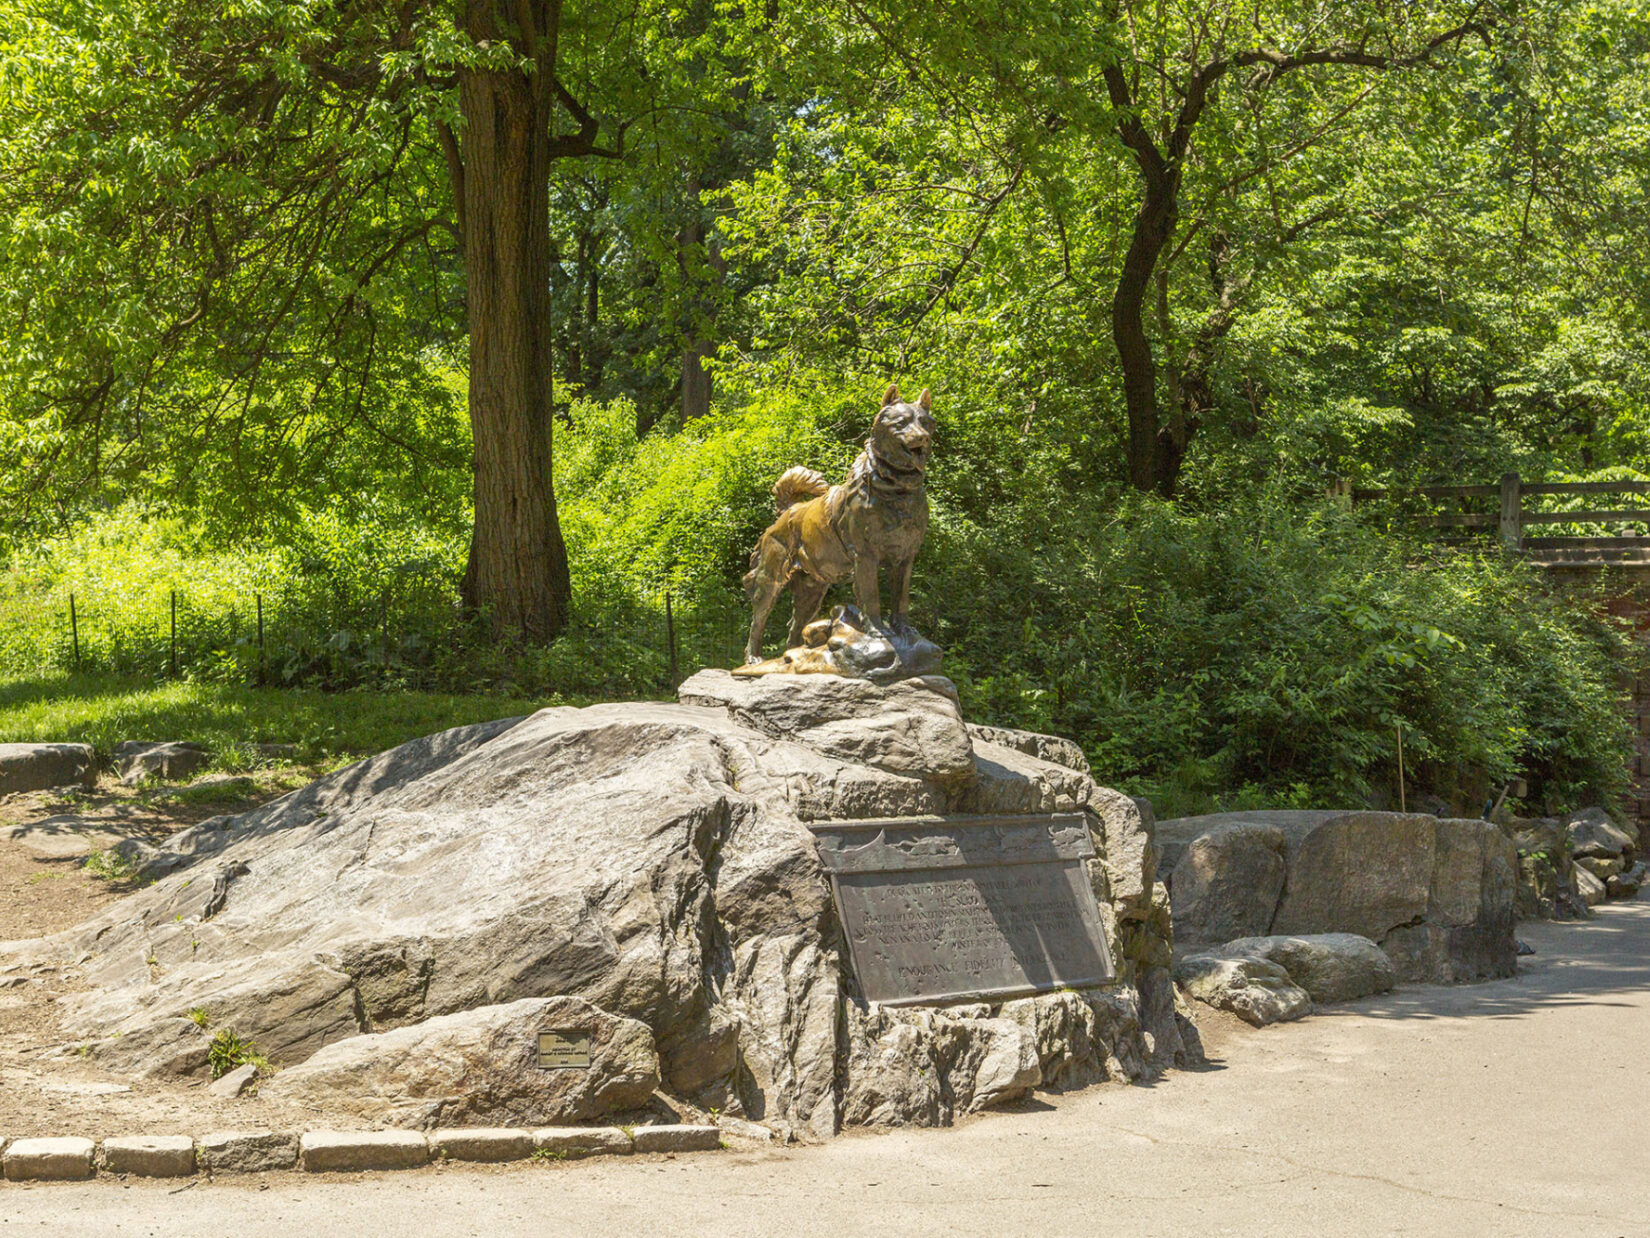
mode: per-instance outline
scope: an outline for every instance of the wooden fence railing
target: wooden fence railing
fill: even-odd
[[[1449,529],[1495,529],[1503,546],[1510,551],[1524,553],[1543,566],[1596,566],[1608,563],[1650,564],[1650,534],[1620,536],[1526,535],[1527,527],[1577,524],[1642,523],[1650,530],[1650,507],[1627,507],[1625,497],[1612,506],[1557,512],[1527,505],[1527,499],[1551,496],[1650,496],[1650,482],[1622,481],[1563,483],[1524,483],[1517,473],[1506,473],[1497,484],[1442,485],[1422,486],[1407,490],[1355,489],[1343,482],[1334,491],[1356,503],[1391,497],[1413,496],[1439,502],[1497,499],[1497,511],[1434,512],[1416,517],[1420,524]]]

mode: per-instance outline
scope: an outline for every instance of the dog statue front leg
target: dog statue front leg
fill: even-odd
[[[891,584],[892,607],[891,624],[897,631],[909,627],[910,590],[914,561],[913,556],[905,559],[893,568]]]
[[[872,626],[881,627],[879,582],[878,573],[879,564],[876,558],[868,554],[861,554],[855,559],[853,589],[856,604]]]

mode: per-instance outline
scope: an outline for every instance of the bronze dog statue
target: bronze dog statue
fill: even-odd
[[[754,610],[746,652],[747,664],[761,663],[762,636],[771,610],[786,587],[792,590],[794,609],[787,647],[802,646],[804,629],[818,613],[830,585],[852,576],[854,601],[870,625],[882,626],[878,569],[887,564],[891,572],[891,626],[895,631],[907,628],[911,571],[929,522],[924,473],[935,427],[927,388],[914,403],[902,402],[896,385],[887,388],[869,438],[844,483],[831,487],[817,471],[798,466],[784,472],[773,488],[779,516],[758,541],[743,585]]]

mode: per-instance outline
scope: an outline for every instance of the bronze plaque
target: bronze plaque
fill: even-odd
[[[539,1032],[537,1066],[541,1069],[588,1069],[591,1065],[589,1032],[582,1029],[560,1029]]]
[[[830,876],[836,904],[847,935],[854,971],[866,999],[889,1006],[1006,999],[1066,987],[1092,986],[1110,981],[1115,973],[1084,861],[1096,855],[1083,814],[1047,814],[1036,816],[982,816],[819,822],[809,826]]]

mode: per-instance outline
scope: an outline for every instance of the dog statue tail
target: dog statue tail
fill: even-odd
[[[772,490],[776,503],[776,511],[781,513],[794,504],[826,493],[830,485],[822,474],[804,466],[794,466],[784,472],[776,482]]]

